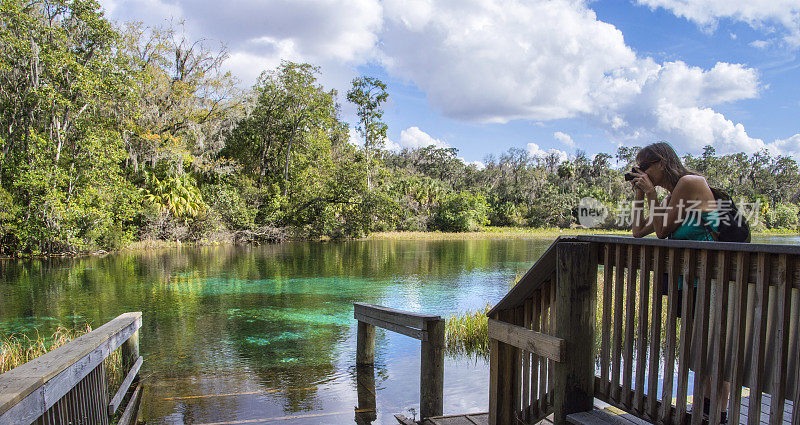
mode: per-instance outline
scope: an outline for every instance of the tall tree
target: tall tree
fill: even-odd
[[[347,94],[347,100],[356,105],[359,122],[357,130],[364,140],[364,148],[366,156],[367,180],[367,188],[371,191],[371,165],[373,153],[383,147],[387,131],[387,125],[381,121],[383,114],[381,106],[388,98],[385,84],[376,78],[370,77],[360,77],[352,80],[352,87]]]

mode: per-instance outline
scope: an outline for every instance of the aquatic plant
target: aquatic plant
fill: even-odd
[[[12,369],[60,347],[80,336],[92,331],[90,324],[84,324],[83,326],[71,329],[60,325],[50,337],[42,337],[37,331],[35,337],[11,334],[0,339],[0,374]],[[122,362],[120,350],[116,350],[105,360],[106,380],[109,390],[118,388],[122,380]]]
[[[478,356],[488,359],[489,355],[488,328],[488,319],[486,315],[488,311],[493,307],[488,302],[484,308],[474,311],[469,311],[451,316],[446,319],[445,331],[446,339],[446,353],[450,355],[459,355]]]

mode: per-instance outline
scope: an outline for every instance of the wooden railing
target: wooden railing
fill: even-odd
[[[445,338],[445,324],[443,319],[438,316],[402,311],[380,306],[362,303],[354,303],[354,317],[358,320],[357,341],[357,357],[359,389],[372,387],[372,395],[359,392],[359,403],[355,420],[359,421],[358,410],[367,411],[371,408],[374,413],[374,369],[371,374],[362,369],[371,367],[374,363],[375,343],[375,326],[409,336],[421,341],[420,396],[420,416],[424,418],[441,415],[443,411],[444,344]],[[371,401],[372,405],[366,405]]]
[[[124,313],[95,330],[81,336],[58,348],[0,375],[0,424],[108,424],[110,419],[114,417],[130,388],[136,382],[143,359],[139,356],[138,331],[142,324],[141,312]],[[109,401],[109,390],[106,378],[105,361],[116,349],[121,349],[122,365],[125,377]],[[135,421],[141,396],[141,384],[137,384],[117,423],[123,425],[131,424]]]
[[[626,237],[579,236],[558,239],[508,296],[489,313],[489,318],[507,323],[504,332],[516,335],[517,342],[490,328],[492,351],[490,362],[490,424],[534,423],[552,412],[556,423],[564,423],[568,414],[592,409],[592,396],[616,406],[652,423],[681,424],[720,423],[720,412],[728,409],[729,423],[737,424],[745,413],[748,425],[757,425],[768,417],[769,424],[781,424],[784,418],[784,399],[792,400],[792,424],[800,424],[800,295],[800,246],[635,239]],[[702,412],[704,393],[711,399],[708,418],[691,412]],[[560,359],[548,350],[563,339],[564,355]],[[762,413],[762,393],[770,394],[770,407]],[[749,394],[746,413],[742,405],[742,393]],[[722,395],[729,384],[731,395],[727,398]],[[690,368],[696,378],[690,383]],[[594,377],[597,365],[600,376]]]

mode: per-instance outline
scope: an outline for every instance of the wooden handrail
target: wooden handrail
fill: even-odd
[[[546,358],[558,362],[564,361],[566,344],[564,339],[554,337],[544,333],[532,331],[521,326],[506,323],[489,317],[488,322],[488,337],[490,338]]]
[[[421,340],[420,397],[420,414],[422,418],[443,415],[443,395],[445,324],[443,319],[439,316],[403,311],[381,306],[363,303],[354,303],[354,318],[358,320],[357,341],[357,363],[359,367],[370,366],[374,363],[375,341],[375,326],[379,327]],[[374,406],[358,406],[362,408],[374,408]],[[370,400],[374,400],[374,393]]]
[[[555,424],[564,423],[566,414],[591,407],[587,393],[650,422],[665,424],[701,424],[700,405],[692,406],[687,394],[711,391],[710,423],[719,423],[722,399],[717,398],[727,380],[731,383],[730,422],[739,424],[747,411],[749,425],[757,425],[763,415],[769,415],[771,425],[783,422],[783,399],[793,400],[792,422],[800,424],[800,333],[797,312],[800,308],[800,246],[664,240],[645,238],[586,235],[559,237],[505,298],[489,311],[490,354],[490,423],[535,423],[550,413],[555,413]],[[542,336],[566,341],[565,361],[555,362],[532,341]],[[742,387],[750,388],[748,410],[739,409]],[[770,408],[759,413],[762,393],[771,394]],[[594,378],[595,356],[599,356],[600,376]],[[600,334],[597,348],[592,336],[595,323]],[[691,389],[690,370],[697,376]],[[593,289],[601,277],[604,285]],[[596,318],[595,311],[602,311],[602,317]]]
[[[98,386],[100,380],[104,381],[103,376],[95,377],[96,373],[103,372],[103,362],[113,352],[124,345],[128,345],[135,340],[135,350],[135,355],[138,359],[138,331],[142,325],[142,312],[132,312],[123,314],[100,327],[71,341],[60,347],[0,375],[0,423],[30,423],[44,415],[66,395],[85,379],[92,379],[92,385]],[[101,412],[92,411],[85,413],[99,423],[108,423],[106,400],[107,396],[107,388],[98,388],[103,394],[94,394],[90,404],[96,405]]]

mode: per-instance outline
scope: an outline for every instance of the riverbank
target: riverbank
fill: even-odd
[[[428,232],[422,231],[402,231],[376,232],[362,239],[365,240],[459,240],[482,239],[554,239],[559,236],[566,235],[600,235],[631,236],[630,230],[611,230],[591,229],[527,228],[502,227],[488,227],[481,231],[475,232],[446,232],[432,231]],[[752,232],[753,238],[777,236],[800,236],[800,231],[788,229],[777,229],[756,232]]]

